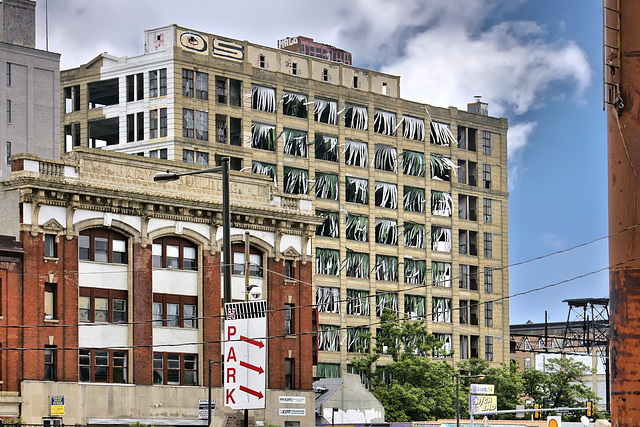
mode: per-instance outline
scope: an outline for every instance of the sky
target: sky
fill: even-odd
[[[78,67],[105,51],[117,56],[134,56],[144,53],[144,30],[176,24],[186,28],[274,47],[278,39],[301,35],[351,51],[355,66],[401,76],[401,97],[441,107],[455,106],[463,111],[476,94],[489,104],[489,115],[509,118],[508,148],[509,156],[509,239],[510,323],[544,322],[546,311],[550,322],[566,321],[570,309],[565,299],[608,297],[608,285],[606,118],[602,105],[602,4],[600,0],[326,0],[319,2],[280,0],[192,1],[187,4],[170,0],[48,0],[37,0],[37,48],[46,49],[45,12],[48,8],[48,50],[61,53],[61,70]]]

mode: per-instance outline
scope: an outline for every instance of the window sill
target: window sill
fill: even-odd
[[[59,323],[59,319],[46,319],[45,317],[44,322],[46,323],[57,324]]]
[[[285,334],[285,339],[297,339],[297,335],[291,334],[287,334],[286,336]]]
[[[58,259],[60,258],[56,257],[45,256],[43,257],[45,262],[56,262],[56,263],[60,260]]]

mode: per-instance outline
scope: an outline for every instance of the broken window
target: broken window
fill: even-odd
[[[337,102],[328,100],[320,99],[314,99],[314,120],[317,122],[325,123],[333,125],[337,125]]]
[[[431,122],[431,143],[438,145],[449,146],[456,141],[450,129],[449,123],[447,124],[436,122]]]
[[[370,315],[369,292],[365,290],[347,289],[347,315],[368,316]]]
[[[271,113],[276,113],[276,106],[275,89],[256,85],[252,85],[252,108],[254,109]]]
[[[284,147],[284,154],[286,154],[301,157],[307,157],[307,149],[308,145],[307,140],[307,133],[303,131],[294,130],[285,128],[283,132]]]
[[[408,318],[413,320],[424,319],[426,314],[426,302],[424,296],[405,294],[404,301],[404,310],[405,314]]]
[[[477,129],[458,126],[458,141],[457,141],[459,149],[471,151],[476,152],[476,141]]]
[[[329,211],[316,210],[316,215],[324,219],[322,224],[318,225],[316,229],[316,236],[331,237],[335,238],[339,237],[339,232],[338,213]]]
[[[346,226],[345,230],[347,239],[365,242],[368,241],[368,217],[366,216],[350,214],[346,214]]]
[[[376,243],[386,244],[393,245],[397,245],[398,234],[397,227],[397,222],[394,220],[376,218],[375,225],[375,229]]]
[[[468,283],[469,267],[468,265],[460,264],[459,267],[459,288],[462,289],[468,289]]]
[[[80,102],[80,88],[79,84],[74,86],[66,87],[64,88],[65,104],[65,113],[71,113],[75,111],[79,111],[81,103]]]
[[[193,164],[203,165],[205,166],[209,164],[209,153],[192,150],[183,150],[183,162]]]
[[[432,190],[431,193],[431,213],[434,215],[444,216],[447,217],[451,217],[452,212],[453,208],[453,200],[450,193],[443,192]]]
[[[451,229],[443,227],[435,226],[431,226],[431,234],[432,250],[434,251],[451,252],[452,243],[451,236]]]
[[[352,105],[348,104],[345,108],[345,127],[360,130],[368,130],[368,112],[366,107],[362,106]]]
[[[283,114],[287,116],[297,117],[302,118],[307,118],[308,113],[307,102],[307,96],[288,92],[284,92],[282,99],[283,105]]]
[[[473,231],[465,230],[459,230],[459,254],[466,254],[470,255],[477,256],[477,232]]]
[[[460,358],[465,360],[469,358],[469,347],[468,336],[466,335],[461,335],[460,338],[460,351],[459,349]]]
[[[348,202],[363,204],[368,204],[368,180],[354,177],[346,176],[346,183],[345,200]]]
[[[376,316],[380,317],[386,309],[390,310],[397,315],[398,311],[398,297],[397,293],[393,292],[381,291],[376,291]]]
[[[411,258],[404,258],[404,283],[411,284],[422,285],[426,283],[426,262],[423,260],[418,260]]]
[[[182,69],[182,95],[186,97],[194,97],[194,70]]]
[[[487,223],[492,223],[492,200],[490,199],[484,198],[483,201],[483,214],[484,222]]]
[[[333,275],[338,275],[340,268],[339,250],[330,249],[316,248],[316,274]]]
[[[260,174],[271,177],[277,187],[276,169],[276,165],[272,164],[265,163],[257,161],[252,161],[252,173]]]
[[[216,142],[226,144],[228,136],[227,120],[227,116],[225,115],[216,114]]]
[[[326,325],[320,324],[318,331],[318,351],[340,351],[340,343],[339,326],[330,325]]]
[[[230,140],[230,144],[236,146],[242,146],[242,118],[229,117]]]
[[[416,212],[424,213],[424,207],[426,202],[425,197],[425,193],[424,189],[414,187],[404,186],[403,193],[403,207],[405,211]]]
[[[421,249],[425,248],[426,237],[426,233],[425,226],[422,224],[413,223],[409,222],[405,222],[403,230],[404,240],[404,246],[409,247]]]
[[[65,125],[64,130],[65,128],[65,152],[69,152],[72,151],[73,147],[80,145],[80,123],[74,123]]]
[[[201,72],[195,72],[195,98],[197,99],[208,100],[208,74]]]
[[[482,131],[482,144],[483,154],[491,155],[491,133],[487,131]]]
[[[449,158],[442,156],[432,154],[430,157],[431,173],[431,178],[433,179],[445,181],[450,181],[451,171],[455,174],[457,166],[453,164],[453,163]]]
[[[283,176],[284,192],[288,194],[307,194],[308,188],[308,171],[306,170],[288,167],[284,167]]]
[[[458,160],[458,171],[459,169],[458,178],[458,183],[467,184],[467,183],[472,186],[477,186],[477,163],[472,161]]]
[[[397,172],[397,153],[396,148],[382,145],[375,145],[374,152],[374,165],[375,169],[393,172]]]
[[[329,76],[328,69],[326,68],[324,68],[322,74],[322,80],[326,82],[329,81]]]
[[[369,253],[363,253],[348,251],[346,254],[345,266],[346,272],[346,277],[359,278],[369,278]]]
[[[347,140],[345,142],[344,156],[345,154],[345,164],[348,165],[363,167],[365,168],[368,167],[368,147],[366,142]]]
[[[493,271],[491,267],[484,267],[484,288],[485,292],[490,293],[494,292],[493,291]]]
[[[451,287],[451,263],[435,261],[432,261],[432,285],[442,287]]]
[[[364,327],[347,327],[347,352],[365,353],[369,353],[370,339],[370,334],[368,328]]]
[[[316,304],[318,312],[325,313],[340,313],[340,289],[330,287],[316,286]]]
[[[338,161],[338,139],[335,137],[326,136],[319,133],[316,133],[314,138],[315,152],[316,159],[329,161],[336,162]]]
[[[434,357],[444,358],[445,357],[452,357],[452,335],[448,334],[434,333],[434,336],[439,343],[441,343],[441,348],[434,348]]]
[[[471,325],[476,325],[476,327],[479,323],[479,302],[476,300],[470,300],[469,303],[469,309],[470,313],[469,320]]]
[[[154,98],[160,96],[167,96],[167,72],[166,67],[162,69],[149,71],[149,97]]]
[[[196,139],[208,141],[208,113],[203,111],[195,110],[195,135]]]
[[[425,124],[423,119],[421,119],[409,116],[403,116],[403,137],[408,139],[412,139],[418,141],[424,141],[425,135]]]
[[[194,137],[194,110],[188,109],[183,108],[183,137],[192,138]]]
[[[118,78],[93,82],[87,84],[89,109],[98,108],[111,105],[117,105],[119,102],[119,87]]]
[[[487,258],[492,258],[492,233],[489,233],[485,232],[484,235],[484,257]]]
[[[403,159],[402,163],[403,169],[403,174],[420,177],[425,177],[426,165],[425,157],[423,153],[405,150],[403,152]]]
[[[275,126],[259,123],[252,123],[251,128],[251,147],[254,148],[270,151],[275,151]]]
[[[385,281],[398,282],[398,261],[397,257],[382,255],[376,255],[376,263],[375,267],[376,275],[376,280],[381,281]],[[396,311],[397,309],[397,294],[396,296]]]
[[[432,300],[432,321],[437,322],[448,323],[452,323],[451,298],[433,297]]]
[[[478,282],[477,278],[478,276],[478,267],[476,266],[469,266],[469,289],[472,290],[478,290],[477,284]]]
[[[461,300],[463,299],[459,300],[459,323],[462,324],[469,324],[469,301],[467,300]]]
[[[491,189],[491,165],[485,164],[483,164],[483,188],[487,189]]]
[[[459,212],[459,219],[465,219],[473,221],[477,221],[477,197],[464,195],[465,194],[459,194],[458,198],[459,198],[458,208]]]
[[[88,122],[89,148],[100,148],[105,146],[116,145],[119,143],[119,120],[118,116],[113,118],[93,120]]]
[[[380,207],[393,209],[397,209],[398,199],[397,187],[396,184],[387,183],[383,182],[375,182],[375,205]]]
[[[376,109],[374,112],[374,132],[390,136],[394,136],[396,132],[396,114],[394,113]]]
[[[338,176],[333,174],[329,174],[318,172],[316,172],[315,179],[315,193],[316,197],[331,200],[338,200]]]

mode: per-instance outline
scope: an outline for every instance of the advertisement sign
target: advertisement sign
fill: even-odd
[[[472,410],[474,413],[478,412],[493,411],[497,410],[497,396],[493,395],[471,395],[470,397]]]
[[[471,384],[471,393],[474,394],[493,394],[495,393],[494,389],[494,385],[490,384]]]
[[[279,403],[300,404],[305,404],[307,399],[303,396],[279,396]]]
[[[58,395],[56,396],[50,396],[50,414],[53,415],[65,415],[65,410],[64,395]]]
[[[282,416],[304,416],[306,415],[306,411],[307,410],[303,409],[279,408],[279,415]]]

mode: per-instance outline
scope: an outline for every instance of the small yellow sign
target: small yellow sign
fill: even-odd
[[[50,414],[53,415],[64,415],[65,413],[64,395],[60,395],[56,396],[50,396],[50,403],[51,401],[50,410]]]

